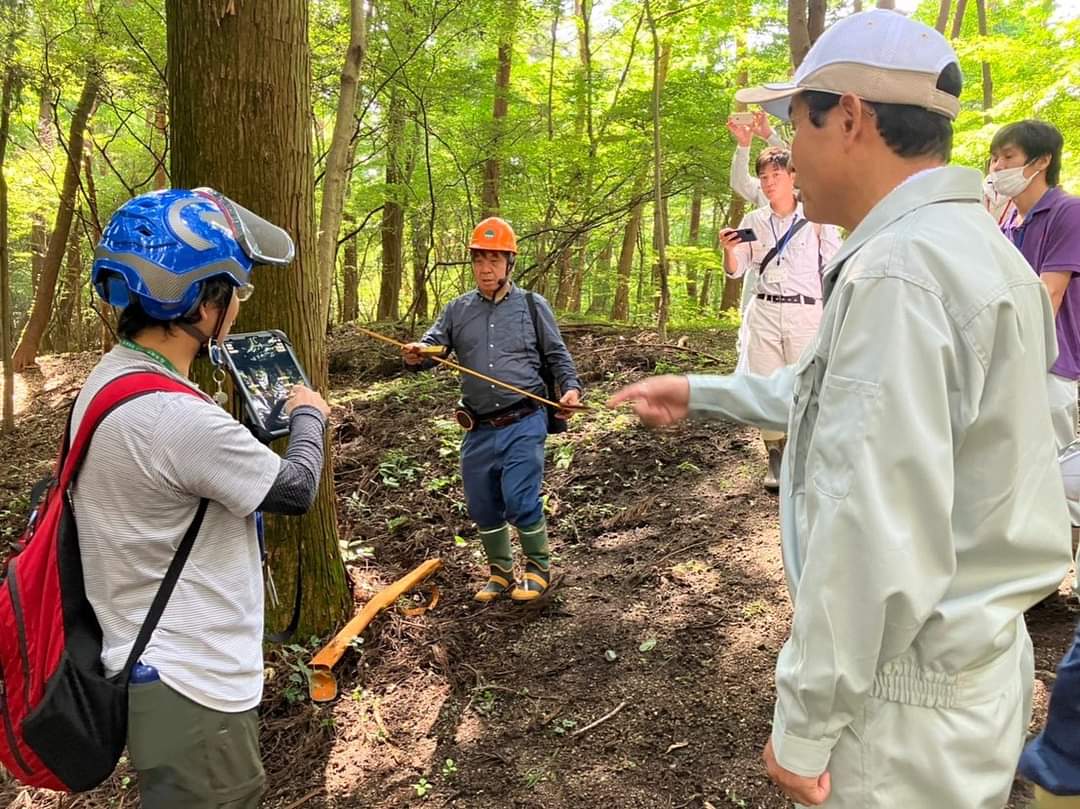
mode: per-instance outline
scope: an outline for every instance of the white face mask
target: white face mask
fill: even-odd
[[[1039,173],[1039,170],[1030,176],[1024,176],[1024,168],[1031,163],[1021,166],[989,172],[988,182],[996,192],[1010,198],[1015,198],[1024,192]]]

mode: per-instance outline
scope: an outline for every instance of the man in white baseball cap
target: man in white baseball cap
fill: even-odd
[[[746,90],[739,100],[767,104],[794,124],[793,156],[808,219],[846,227],[851,235],[823,272],[825,307],[818,337],[797,362],[768,376],[660,376],[627,387],[610,402],[632,401],[643,422],[660,426],[690,416],[732,419],[789,434],[780,483],[783,555],[794,612],[790,637],[778,657],[773,730],[763,755],[770,776],[795,803],[841,809],[1001,809],[1007,801],[1029,717],[1034,664],[1022,613],[1057,587],[1070,563],[1069,527],[1052,429],[1047,411],[1046,371],[1057,354],[1053,312],[1041,284],[981,208],[981,177],[976,170],[947,166],[962,82],[956,55],[940,33],[894,12],[877,10],[849,16],[832,26],[812,48],[791,83]]]

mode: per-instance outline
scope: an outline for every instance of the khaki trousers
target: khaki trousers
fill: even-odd
[[[749,307],[747,330],[747,370],[754,375],[768,376],[780,368],[797,362],[804,350],[813,340],[821,320],[822,310],[820,302],[814,305],[773,303],[762,299],[754,299]],[[767,441],[775,441],[783,438],[785,434],[762,430],[762,438]]]

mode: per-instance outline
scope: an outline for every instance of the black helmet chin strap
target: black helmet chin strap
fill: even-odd
[[[210,344],[216,342],[220,343],[221,333],[228,307],[227,303],[225,306],[219,308],[219,313],[213,330],[210,335],[205,334],[192,323],[180,322],[176,324],[184,331],[197,340],[200,346],[197,356],[208,355],[215,365],[220,363],[220,356],[209,350]]]

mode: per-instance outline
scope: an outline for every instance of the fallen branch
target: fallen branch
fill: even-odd
[[[634,342],[616,346],[599,348],[592,350],[592,354],[609,353],[623,350],[630,347],[638,347],[668,349],[699,355],[707,358],[718,364],[723,364],[729,361],[714,354],[697,349],[672,344],[662,343],[640,343]]]
[[[627,701],[622,701],[617,707],[607,714],[595,721],[571,733],[571,737],[576,737],[596,727],[612,718],[616,715],[627,705]]]
[[[305,803],[321,794],[325,789],[322,787],[316,789],[299,799],[283,807],[283,809],[296,809]]]

